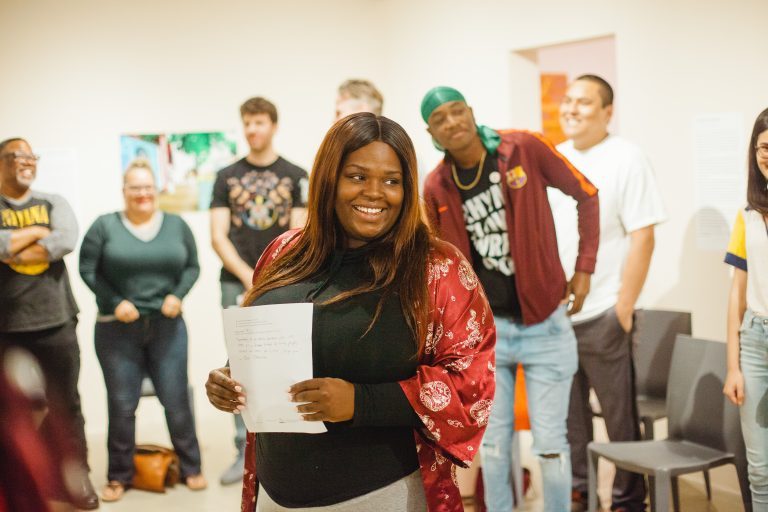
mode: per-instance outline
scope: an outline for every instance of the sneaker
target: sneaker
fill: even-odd
[[[242,482],[244,466],[244,453],[240,453],[232,465],[224,471],[220,477],[220,484],[224,486]]]

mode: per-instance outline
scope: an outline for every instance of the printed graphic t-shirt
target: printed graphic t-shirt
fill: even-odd
[[[457,166],[454,182],[458,176],[459,182],[468,190],[458,187],[461,196],[463,214],[469,238],[473,266],[485,291],[494,314],[521,319],[522,315],[515,284],[514,263],[510,251],[505,208],[501,183],[501,176],[497,168],[496,158],[489,154],[484,162],[483,169],[479,177],[477,175],[477,166],[469,169],[462,169]],[[477,176],[478,182],[469,189]]]
[[[231,215],[229,237],[241,258],[249,265],[253,267],[267,245],[276,237],[290,228],[291,209],[295,207],[305,207],[308,187],[308,177],[307,172],[279,156],[274,163],[264,167],[251,164],[244,158],[219,171],[214,185],[211,208],[228,207]],[[221,281],[239,281],[234,275],[222,267]]]
[[[62,325],[77,315],[78,309],[70,287],[69,278],[63,256],[71,251],[77,240],[77,223],[70,206],[61,196],[34,191],[21,202],[0,195],[0,260],[11,256],[9,251],[11,231],[32,226],[41,226],[51,229],[51,235],[37,242],[47,250],[50,262],[35,264],[8,264],[0,262],[0,332],[27,332],[41,330]]]

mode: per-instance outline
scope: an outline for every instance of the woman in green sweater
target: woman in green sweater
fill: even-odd
[[[103,501],[118,501],[130,485],[134,474],[133,456],[135,448],[135,413],[141,394],[141,384],[145,374],[151,377],[158,397],[164,408],[171,440],[179,457],[182,480],[193,490],[204,489],[207,484],[201,473],[200,453],[188,393],[187,360],[187,329],[181,314],[182,301],[200,275],[195,242],[191,230],[181,217],[158,211],[154,175],[147,161],[137,160],[130,165],[124,175],[125,210],[99,216],[87,232],[80,251],[80,275],[95,295],[99,312],[95,328],[95,348],[105,378],[108,400],[108,447],[109,457],[108,482],[102,492]]]

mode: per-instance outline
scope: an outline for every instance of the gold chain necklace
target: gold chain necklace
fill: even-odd
[[[487,153],[487,151],[484,151],[479,163],[476,175],[470,184],[466,185],[462,184],[460,180],[457,172],[456,167],[454,162],[451,163],[452,172],[454,180],[457,186],[462,190],[467,191],[473,189],[478,183],[481,177],[483,169],[484,163]]]

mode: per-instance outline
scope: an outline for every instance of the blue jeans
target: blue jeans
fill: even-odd
[[[496,352],[496,394],[488,425],[480,449],[482,461],[486,503],[488,512],[510,512],[513,507],[511,483],[512,441],[514,430],[514,395],[516,366],[522,363],[525,373],[529,415],[533,439],[532,453],[538,457],[541,466],[545,512],[570,512],[571,476],[570,448],[566,436],[566,424],[572,379],[578,365],[576,339],[564,306],[560,306],[543,322],[528,327],[503,317],[495,317],[497,333]]]
[[[740,363],[745,383],[744,402],[740,409],[742,431],[747,452],[748,470],[754,512],[768,511],[768,318],[757,316],[751,311],[746,310],[740,332]]]
[[[109,424],[108,429],[108,450],[109,458],[108,479],[130,484],[134,471],[133,458],[135,447],[135,412],[141,396],[141,384],[144,376],[149,375],[153,382],[157,396],[164,408],[171,441],[179,457],[182,477],[199,474],[201,470],[200,452],[195,430],[194,419],[189,400],[187,369],[187,330],[184,320],[180,317],[172,319],[159,315],[141,317],[132,323],[124,323],[117,321],[97,322],[95,328],[95,348],[104,376],[107,391]]]

